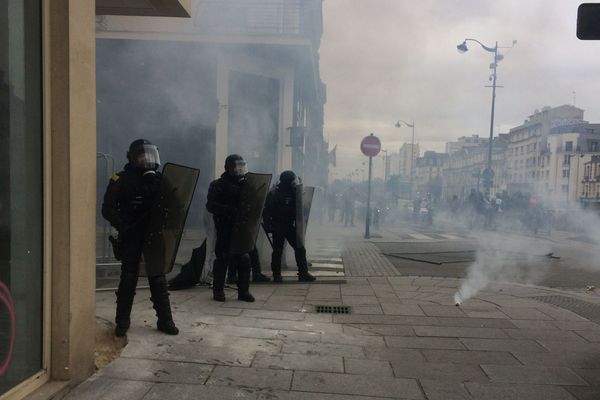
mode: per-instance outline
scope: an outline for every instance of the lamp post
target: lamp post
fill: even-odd
[[[399,129],[403,124],[408,127],[412,128],[411,149],[410,169],[409,188],[409,200],[412,200],[413,192],[413,184],[414,176],[413,172],[414,154],[414,148],[415,126],[414,119],[412,124],[399,119],[395,125]]]
[[[381,152],[384,153],[383,158],[383,178],[384,184],[385,184],[387,177],[387,150],[383,149],[382,148]]]
[[[464,53],[469,50],[465,42],[469,41],[473,41],[477,43],[485,50],[494,54],[493,63],[490,64],[490,67],[493,71],[489,79],[492,83],[492,100],[491,107],[490,128],[488,152],[487,168],[483,171],[482,175],[486,191],[486,195],[489,195],[493,184],[494,173],[492,167],[493,130],[495,113],[495,104],[497,81],[497,64],[505,57],[497,52],[499,48],[511,48],[516,45],[517,41],[513,40],[512,46],[507,46],[503,47],[499,46],[497,41],[494,47],[490,47],[485,45],[476,39],[466,38],[462,43],[456,46],[459,53]]]

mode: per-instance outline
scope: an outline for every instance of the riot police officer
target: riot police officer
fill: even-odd
[[[267,196],[263,217],[267,231],[271,232],[273,237],[273,250],[271,264],[274,282],[278,283],[282,282],[281,268],[281,264],[285,239],[291,245],[295,253],[295,257],[298,269],[298,281],[313,282],[316,278],[308,272],[308,266],[305,247],[298,245],[296,234],[296,187],[298,184],[298,179],[293,171],[288,170],[281,173],[279,183],[271,190]]]
[[[246,163],[240,155],[232,154],[225,159],[225,171],[220,178],[211,183],[208,190],[206,208],[213,216],[217,236],[215,248],[215,254],[216,258],[213,265],[213,300],[218,301],[225,301],[224,285],[228,266],[237,271],[238,300],[252,302],[256,299],[249,293],[250,271],[250,259],[248,254],[236,255],[230,253],[230,248],[235,217],[239,207],[241,206],[240,201],[241,192],[247,170]]]
[[[130,325],[130,316],[138,278],[144,240],[150,218],[151,209],[158,199],[160,188],[161,174],[157,170],[161,164],[157,147],[147,140],[139,139],[132,142],[127,153],[128,162],[122,171],[112,176],[106,191],[102,208],[102,214],[118,232],[118,257],[122,262],[119,286],[116,293],[117,299],[115,336],[121,337],[125,335]],[[177,335],[179,331],[175,325],[172,317],[166,280],[164,275],[148,276],[151,295],[151,300],[157,316],[157,329],[171,335]]]

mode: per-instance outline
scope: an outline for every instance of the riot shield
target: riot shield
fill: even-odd
[[[272,174],[262,174],[248,173],[240,195],[240,201],[232,231],[230,247],[230,254],[235,255],[244,254],[250,252],[255,246],[265,201],[270,185]]]
[[[299,185],[296,188],[296,242],[298,247],[305,247],[305,236],[311,208],[315,187]]]
[[[140,274],[152,277],[168,273],[172,270],[190,206],[199,175],[199,169],[168,163],[163,168],[159,199],[152,209],[143,247],[143,256],[145,268],[140,268]]]

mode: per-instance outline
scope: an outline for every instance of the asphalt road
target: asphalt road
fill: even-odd
[[[600,245],[581,240],[577,235],[564,232],[554,232],[550,235],[536,237],[525,233],[475,231],[438,227],[426,227],[408,224],[401,224],[381,229],[382,237],[374,243],[387,257],[402,275],[465,278],[469,269],[479,259],[478,267],[480,272],[487,273],[506,281],[520,283],[527,283],[556,288],[584,289],[590,286],[600,287]],[[555,258],[544,256],[551,253]]]

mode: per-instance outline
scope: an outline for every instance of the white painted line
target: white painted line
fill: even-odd
[[[462,239],[461,237],[449,234],[437,234],[440,236],[447,239],[454,240]]]
[[[433,238],[423,234],[415,233],[411,233],[408,235],[414,238],[414,239],[425,240],[434,240]]]

